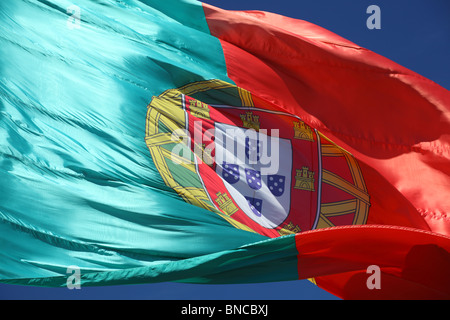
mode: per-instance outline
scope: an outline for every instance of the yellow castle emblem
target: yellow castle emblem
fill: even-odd
[[[209,119],[210,119],[210,110],[208,104],[201,102],[203,101],[195,100],[191,100],[190,103],[190,110],[192,115],[198,118]]]
[[[293,222],[289,222],[291,223],[285,225],[283,228],[278,231],[281,236],[290,234],[294,233],[298,233],[302,231],[298,225],[294,225]]]
[[[227,193],[223,193],[219,192],[216,194],[217,198],[215,200],[221,210],[226,214],[230,216],[231,215],[238,211],[238,209],[231,199],[229,197]]]
[[[253,113],[249,111],[244,114],[241,114],[240,117],[243,123],[243,127],[249,128],[254,130],[259,131],[260,127],[259,115],[253,115]]]
[[[311,128],[302,121],[294,122],[293,121],[294,127],[294,138],[304,140],[310,141],[314,141],[313,136],[313,132]]]
[[[315,191],[314,186],[314,180],[315,182],[314,176],[314,172],[310,171],[308,167],[304,166],[303,166],[301,170],[297,169],[296,172],[295,180],[296,180],[295,184],[294,189],[297,189],[309,191]]]

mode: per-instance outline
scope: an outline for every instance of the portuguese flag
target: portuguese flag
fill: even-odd
[[[450,299],[450,200],[450,92],[422,76],[311,23],[260,11],[227,11],[195,1],[111,0],[98,1],[26,0],[0,1],[0,282],[36,286],[66,287],[69,267],[79,268],[82,287],[174,281],[196,283],[248,283],[308,279],[335,295],[345,299]]]

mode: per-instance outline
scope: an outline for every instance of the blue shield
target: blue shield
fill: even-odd
[[[277,197],[281,196],[284,193],[285,189],[285,185],[286,177],[282,175],[268,175],[267,180],[267,185],[272,194],[276,196]]]
[[[233,184],[239,181],[240,177],[239,172],[239,165],[227,163],[228,162],[224,162],[222,165],[222,175],[223,177],[228,183]]]
[[[260,160],[261,156],[261,141],[258,139],[254,139],[247,136],[245,139],[245,152],[246,156],[250,161],[254,161],[256,162]]]
[[[262,200],[260,199],[248,197],[244,197],[246,198],[248,203],[251,210],[255,215],[259,217],[261,216],[262,204]]]
[[[262,186],[261,174],[260,171],[255,170],[246,168],[245,170],[246,176],[246,180],[249,187],[255,190],[259,190]]]

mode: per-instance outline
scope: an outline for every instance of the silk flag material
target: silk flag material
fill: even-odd
[[[80,268],[82,286],[129,284],[171,281],[199,283],[245,283],[308,279],[337,296],[348,299],[407,298],[450,298],[449,148],[450,134],[450,95],[446,89],[405,68],[313,24],[265,12],[231,12],[193,1],[100,1],[26,0],[0,2],[0,116],[0,282],[15,284],[66,287],[68,266]],[[370,266],[379,268],[380,289],[371,287]]]

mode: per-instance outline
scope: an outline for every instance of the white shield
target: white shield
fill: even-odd
[[[221,123],[215,123],[215,150],[216,172],[222,179],[230,195],[247,216],[265,228],[274,228],[281,224],[289,214],[290,208],[291,179],[292,169],[292,148],[290,140],[267,134],[262,129],[258,132]]]

